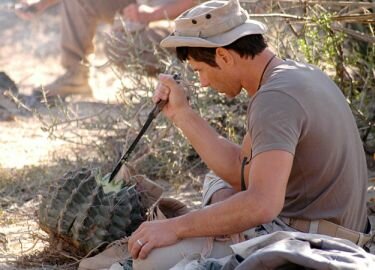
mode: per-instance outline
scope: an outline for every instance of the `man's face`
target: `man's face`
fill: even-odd
[[[229,71],[226,67],[213,67],[203,62],[197,61],[189,57],[188,62],[189,64],[194,71],[198,73],[200,81],[201,87],[210,87],[214,89],[220,93],[225,94],[227,97],[232,98],[239,94],[241,90],[241,86],[236,83],[233,77]]]

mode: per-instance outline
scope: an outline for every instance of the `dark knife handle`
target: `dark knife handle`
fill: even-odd
[[[168,100],[159,100],[155,105],[151,113],[152,117],[155,118],[163,109],[166,104],[167,104]]]

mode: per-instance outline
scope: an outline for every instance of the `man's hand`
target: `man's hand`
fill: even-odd
[[[168,100],[168,103],[164,107],[163,112],[166,117],[170,119],[174,122],[175,117],[187,109],[191,109],[187,99],[187,96],[183,87],[174,80],[172,75],[160,74],[159,77],[159,82],[152,98],[153,102],[156,103],[160,100]]]
[[[31,20],[40,15],[47,9],[52,6],[55,5],[61,1],[59,0],[38,0],[34,1],[29,1],[17,3],[15,6],[15,14],[20,18],[24,20]]]
[[[174,229],[173,222],[173,218],[168,220],[160,220],[142,223],[138,229],[134,232],[129,239],[128,245],[128,249],[133,259],[145,259],[152,250],[156,248],[167,246],[175,244],[179,240]]]
[[[126,20],[147,25],[149,23],[153,20],[152,15],[155,9],[151,7],[146,5],[139,5],[134,3],[127,6],[122,10],[122,14],[125,20]]]

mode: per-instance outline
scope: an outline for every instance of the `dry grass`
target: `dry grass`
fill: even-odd
[[[121,82],[110,68],[92,69],[90,82],[94,92],[94,99],[85,99],[78,97],[71,98],[67,107],[40,108],[37,114],[24,113],[16,116],[14,121],[0,123],[0,269],[75,269],[80,258],[75,254],[67,252],[63,246],[56,247],[39,228],[37,224],[36,210],[50,183],[69,170],[85,166],[100,166],[108,172],[130,141],[139,130],[150,104],[145,101],[150,95],[155,80],[142,77],[142,85],[138,76],[124,76]],[[7,72],[18,85],[22,94],[29,94],[34,86],[51,81],[62,72],[59,62],[59,38],[57,9],[53,9],[31,22],[23,22],[11,13],[0,8],[0,70]],[[206,170],[197,159],[196,155],[184,141],[163,119],[159,119],[158,123],[151,127],[152,135],[146,135],[132,161],[137,169],[156,177],[176,175],[176,184],[172,189],[169,181],[157,180],[167,191],[165,195],[179,199],[193,207],[199,207],[200,174]],[[225,126],[236,118],[245,109],[240,106],[231,107],[220,98],[210,93],[204,93],[225,109],[229,107],[233,110],[224,115],[213,113],[217,106],[212,104],[201,104],[202,92],[198,92],[193,99],[194,104],[201,113],[206,115],[215,126],[234,140],[239,140],[238,134],[243,126]],[[270,36],[269,39],[278,53],[293,57],[298,54],[291,47],[291,39],[278,40],[279,36]],[[99,28],[96,43],[98,50],[93,61],[94,65],[100,65],[106,61],[102,51],[102,31],[107,29],[103,26]],[[170,167],[161,167],[154,160],[173,161]],[[294,4],[279,4],[287,12],[294,12]],[[282,33],[291,26],[278,23],[275,27]],[[14,0],[3,0],[0,5],[10,3]],[[258,12],[263,12],[265,7],[258,5]],[[185,156],[176,156],[177,151],[184,152]],[[373,192],[374,183],[370,181],[370,191]],[[373,193],[369,193],[369,200],[373,202]],[[98,115],[102,117],[97,121],[91,121]],[[273,18],[262,18],[269,22]],[[120,91],[126,85],[127,91]]]

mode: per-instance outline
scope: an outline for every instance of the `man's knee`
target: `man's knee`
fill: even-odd
[[[228,189],[232,190],[232,189],[231,185],[226,182],[219,177],[214,174],[215,173],[209,172],[205,177],[203,186],[202,197],[202,203],[203,207],[209,205],[215,193],[216,193],[220,190],[224,189]]]
[[[193,254],[199,254],[203,257],[212,258],[220,258],[232,254],[230,246],[233,242],[231,240],[227,241],[215,241],[210,237],[206,238],[192,238],[179,241],[177,244],[170,246],[154,249],[145,260],[134,260],[133,265],[133,269],[138,270],[148,270],[153,269],[158,270],[169,269],[185,258]]]

